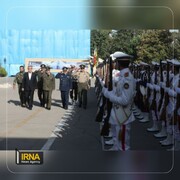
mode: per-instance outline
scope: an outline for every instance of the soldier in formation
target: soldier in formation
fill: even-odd
[[[52,93],[52,92],[55,88],[55,80],[54,76],[50,71],[50,67],[46,67],[46,71],[44,75],[42,76],[43,92],[44,100],[44,104],[46,104],[46,109],[50,110],[51,109]]]
[[[67,110],[68,109],[69,101],[69,93],[72,88],[72,78],[70,74],[68,73],[68,69],[67,67],[63,67],[62,70],[62,72],[61,72],[57,74],[56,74],[55,78],[59,79],[60,81],[59,85],[59,89],[61,92],[61,97],[63,108]]]
[[[18,90],[20,101],[22,107],[25,107],[25,98],[24,91],[22,91],[22,83],[24,72],[24,66],[20,66],[19,69],[19,71],[15,76],[13,83],[13,89],[15,89],[17,83],[18,87]]]
[[[40,103],[40,104],[43,108],[45,104],[44,100],[45,101],[44,97],[43,88],[43,76],[45,75],[46,71],[46,66],[45,64],[41,64],[40,67],[41,68],[37,71],[35,71],[37,79],[37,85],[38,93],[37,91],[38,95],[38,96]]]
[[[78,87],[78,95],[79,107],[83,107],[85,110],[87,107],[87,93],[90,88],[90,77],[89,73],[85,70],[85,65],[81,64],[83,65],[80,65],[80,69],[73,75],[77,77]]]
[[[77,104],[78,94],[78,81],[76,73],[77,72],[77,68],[76,67],[72,65],[69,71],[70,76],[71,74],[72,80],[72,88],[70,92],[70,96],[72,103],[73,104]]]
[[[108,150],[125,150],[130,149],[130,145],[128,142],[128,127],[126,123],[121,124],[116,120],[123,115],[122,109],[128,105],[123,104],[123,98],[125,98],[128,104],[128,99],[124,92],[129,92],[129,98],[134,99],[134,103],[129,101],[131,105],[131,111],[137,120],[141,123],[149,123],[150,127],[147,128],[147,132],[154,133],[154,137],[158,140],[162,146],[167,146],[168,150],[180,150],[180,61],[176,60],[163,60],[159,62],[153,61],[149,64],[142,62],[135,64],[132,63],[130,68],[135,80],[132,80],[135,82],[136,86],[130,86],[131,91],[128,91],[128,86],[123,79],[122,75],[124,70],[120,68],[121,62],[125,61],[118,58],[117,53],[111,55],[113,62],[112,64],[117,64],[112,69],[112,90],[108,91],[106,84],[107,72],[107,65],[106,61],[98,65],[96,74],[95,91],[98,98],[98,106],[99,106],[96,118],[96,121],[103,123],[103,128],[106,123],[108,117],[109,119],[106,128],[108,133],[104,133],[101,129],[101,134],[104,138],[104,142],[105,146],[113,146]],[[109,118],[108,116],[107,102],[108,98],[112,103],[112,105]],[[123,140],[124,125],[126,125],[125,128],[127,132],[125,134],[126,138]],[[106,102],[103,101],[102,94],[107,98]],[[103,113],[100,115],[100,111]],[[133,89],[136,87],[136,90]]]

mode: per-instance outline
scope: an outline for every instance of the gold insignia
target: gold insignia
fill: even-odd
[[[125,89],[128,89],[129,88],[129,84],[127,83],[125,83],[124,86]]]
[[[128,77],[129,76],[129,72],[126,72],[124,75],[124,77]]]

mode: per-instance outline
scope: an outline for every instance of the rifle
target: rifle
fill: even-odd
[[[152,103],[150,109],[155,111],[156,113],[156,91],[154,88],[153,98]],[[156,66],[154,67],[155,73],[155,79],[154,84],[157,84],[157,71]]]
[[[150,88],[147,88],[147,94],[145,103],[147,106],[147,111],[149,112],[150,109],[149,104],[149,99],[151,92]],[[150,83],[151,79],[150,67],[149,65],[147,70],[148,74],[148,83]]]
[[[163,101],[164,95],[164,88],[163,90],[162,85],[160,90],[161,98],[159,102],[158,111],[160,112]],[[163,76],[163,73],[162,60],[160,60],[160,75],[161,77],[160,80],[162,84],[164,80]]]
[[[110,128],[109,121],[110,115],[112,107],[112,101],[111,103],[109,99],[105,100],[107,101],[107,115],[104,120],[104,124],[101,131],[101,136],[107,136],[109,133],[109,126]],[[109,72],[108,87],[108,91],[112,91],[112,60],[113,59],[109,58]]]
[[[178,115],[178,110],[180,107],[180,94],[178,93],[177,92],[176,105],[175,109],[173,115],[173,116],[171,121],[173,125],[176,125],[180,119],[180,117]],[[180,73],[179,76],[178,88],[180,88]]]
[[[98,107],[99,107],[97,111],[95,121],[98,122],[102,122],[103,117],[104,113],[104,108],[106,103],[106,99],[104,95],[102,93],[99,98]],[[107,69],[108,71],[108,66],[106,64],[106,60],[105,63],[103,67],[103,76],[102,81],[104,79],[104,75],[105,73],[104,68],[107,68],[106,71],[105,86],[107,86],[107,80],[108,82],[107,77],[108,72]],[[102,100],[102,104],[100,105],[101,100]],[[101,89],[102,91],[102,86]]]
[[[162,120],[166,122],[166,108],[169,102],[169,97],[168,92],[165,92],[164,97],[164,107],[163,105],[162,110],[160,116],[160,120]],[[167,69],[166,84],[167,89],[170,85],[169,80],[169,64],[167,61]]]

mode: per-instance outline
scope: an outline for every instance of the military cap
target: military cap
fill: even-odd
[[[46,70],[50,70],[51,69],[48,65],[46,68]]]
[[[130,61],[131,58],[132,60],[133,56],[127,54],[122,52],[116,51],[118,52],[116,52],[112,55],[113,57],[114,58],[119,61]]]
[[[161,61],[162,64],[167,64],[167,61]]]
[[[140,65],[144,66],[148,66],[150,65],[146,63],[142,61],[141,60]]]
[[[161,65],[157,62],[153,61],[152,61],[152,65],[157,66]]]
[[[81,69],[84,69],[85,67],[84,63],[83,65],[82,63],[80,66]]]
[[[67,67],[63,67],[62,70],[68,70],[68,68]]]
[[[115,59],[114,54],[112,54],[110,56],[112,59],[113,62],[116,58]]]
[[[46,68],[46,65],[45,64],[41,64],[40,67],[42,68]]]
[[[180,66],[180,62],[178,60],[175,59],[169,60],[166,61],[174,65],[175,66]]]

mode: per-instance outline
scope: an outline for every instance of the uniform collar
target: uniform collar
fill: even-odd
[[[125,73],[129,72],[129,68],[125,68],[125,69],[120,70],[120,76],[124,76],[125,74]]]

